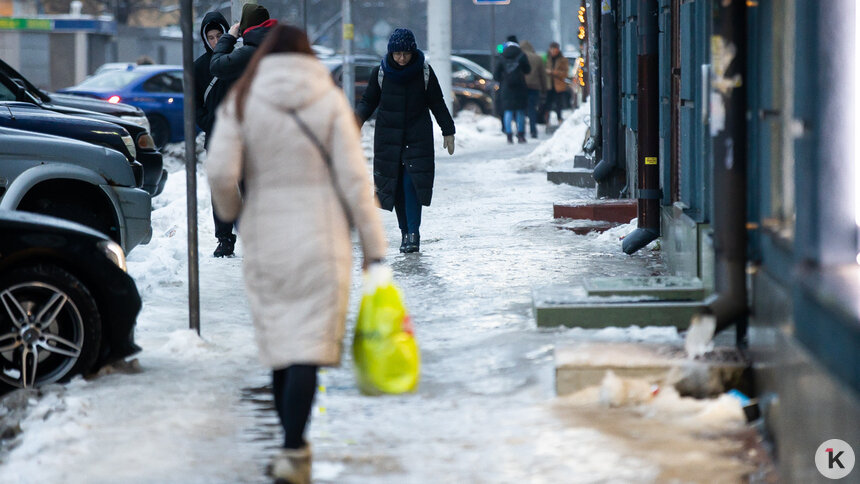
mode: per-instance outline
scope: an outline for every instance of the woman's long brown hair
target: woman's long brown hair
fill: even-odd
[[[256,75],[261,59],[267,55],[278,53],[298,53],[314,55],[307,36],[303,30],[286,24],[277,24],[271,28],[264,41],[257,49],[243,74],[231,89],[232,94],[235,95],[237,117],[241,122],[243,118],[245,103],[251,85]]]

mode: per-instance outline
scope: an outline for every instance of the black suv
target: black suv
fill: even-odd
[[[105,364],[131,355],[141,350],[134,342],[134,328],[137,315],[141,307],[141,300],[134,282],[127,274],[123,249],[104,235],[80,225],[63,220],[24,212],[0,210],[0,299],[0,394],[14,388],[34,387],[49,383],[66,381],[76,374],[91,372]]]
[[[133,145],[126,150],[121,147],[110,146],[125,154],[129,150],[133,159],[141,164],[143,169],[142,188],[154,196],[159,195],[163,189],[168,175],[163,166],[163,158],[150,134],[147,118],[139,108],[123,104],[112,104],[104,101],[43,92],[34,86],[18,72],[0,59],[0,126],[64,136],[98,144],[106,144],[88,139],[88,133],[80,130],[72,130],[58,133],[57,129],[69,129],[47,126],[56,121],[49,116],[38,116],[38,110],[42,110],[46,113],[55,113],[88,118],[115,124],[127,131]],[[25,124],[24,119],[32,121]]]

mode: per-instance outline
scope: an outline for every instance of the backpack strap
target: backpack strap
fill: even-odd
[[[425,91],[428,89],[430,73],[430,67],[429,63],[425,61],[423,67],[423,76]],[[378,84],[381,90],[383,85],[384,73],[384,69],[380,66],[378,73]]]

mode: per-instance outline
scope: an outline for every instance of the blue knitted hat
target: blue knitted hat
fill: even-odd
[[[388,53],[399,52],[414,52],[418,50],[414,35],[409,29],[402,28],[398,28],[391,34],[388,44]]]

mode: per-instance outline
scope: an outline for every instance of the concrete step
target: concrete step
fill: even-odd
[[[623,380],[633,379],[660,386],[672,385],[683,395],[701,398],[715,396],[732,388],[740,388],[746,391],[749,385],[747,368],[749,364],[737,349],[730,347],[717,347],[714,351],[694,360],[687,358],[683,348],[675,345],[616,342],[578,342],[559,345],[554,350],[555,363],[556,391],[558,395],[570,394],[592,386],[600,385],[609,370]],[[637,388],[630,384],[630,389]],[[650,387],[645,385],[645,392]]]
[[[574,158],[574,162],[573,164],[575,169],[586,169],[591,170],[595,167],[592,159],[584,155],[576,155]]]
[[[533,289],[533,306],[537,326],[542,327],[565,326],[569,327],[600,328],[618,326],[674,326],[680,329],[685,329],[689,326],[691,317],[702,310],[704,304],[700,301],[665,301],[653,296],[636,296],[632,295],[612,296],[589,296],[584,286],[548,286]]]
[[[688,278],[676,276],[660,276],[658,277],[614,277],[592,278],[586,279],[583,284],[588,296],[650,296],[662,300],[671,300],[696,301],[703,300],[705,296],[705,291],[702,281],[697,278]]]
[[[579,235],[584,235],[595,232],[601,233],[619,225],[618,223],[590,220],[572,220],[558,226],[560,228],[571,231]]]
[[[598,220],[623,224],[629,223],[632,219],[637,217],[638,205],[636,199],[608,199],[604,200],[587,199],[555,203],[553,207],[553,213],[555,218],[585,219],[590,220]]]
[[[568,171],[551,171],[547,172],[547,180],[556,184],[566,184],[579,187],[588,188],[592,188],[596,187],[596,183],[592,175],[592,170],[588,169],[576,169]]]

